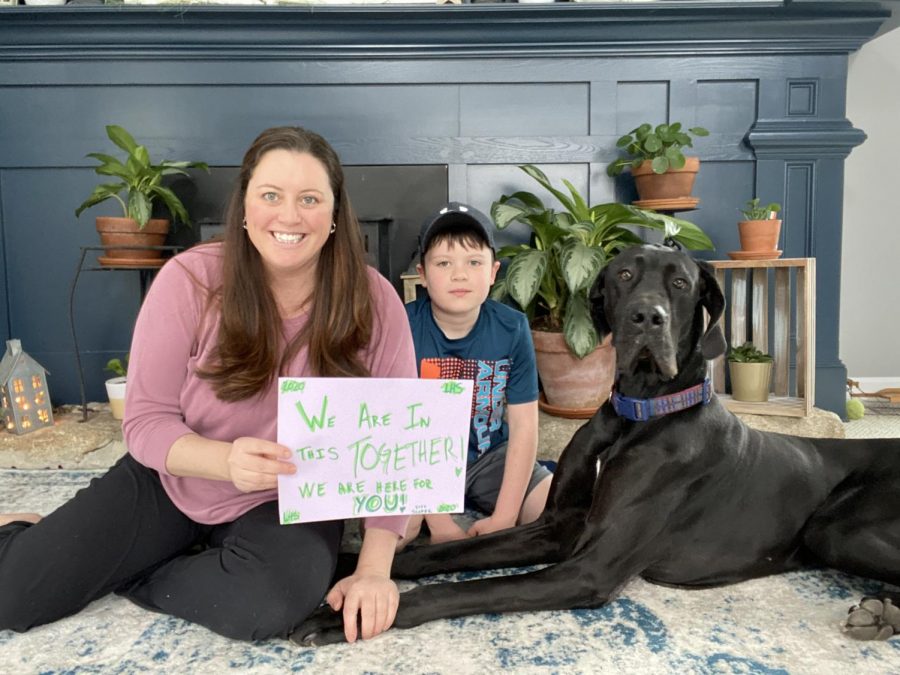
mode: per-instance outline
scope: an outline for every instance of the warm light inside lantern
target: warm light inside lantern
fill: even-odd
[[[14,393],[21,394],[24,390],[24,384],[21,378],[15,378],[13,381],[13,387]]]

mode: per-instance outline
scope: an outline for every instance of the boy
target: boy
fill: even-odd
[[[475,208],[453,202],[424,223],[419,240],[420,261],[416,268],[428,295],[406,306],[414,341],[420,378],[465,378],[474,380],[474,386],[465,492],[466,502],[491,516],[476,521],[467,532],[460,528],[449,513],[424,515],[433,543],[485,534],[536,520],[543,510],[553,474],[536,462],[538,422],[538,389],[534,350],[526,315],[487,297],[501,264],[495,260],[492,221]],[[424,516],[412,516],[400,549],[418,535]]]

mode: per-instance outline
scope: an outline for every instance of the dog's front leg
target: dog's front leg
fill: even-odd
[[[560,530],[542,517],[533,523],[481,536],[439,544],[414,547],[403,550],[395,557],[391,575],[398,578],[414,578],[441,573],[555,562],[561,558]]]
[[[398,628],[410,628],[432,620],[491,612],[532,611],[601,606],[620,588],[636,570],[623,568],[616,570],[597,567],[597,550],[593,548],[576,557],[530,573],[460,582],[423,585],[400,595],[400,603],[394,626]],[[326,604],[315,612],[290,636],[293,641],[304,646],[317,646],[344,641],[341,612],[333,612]]]

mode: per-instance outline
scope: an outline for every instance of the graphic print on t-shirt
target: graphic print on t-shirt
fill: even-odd
[[[506,402],[506,391],[510,367],[510,359],[493,360],[463,359],[456,357],[443,358],[425,358],[421,360],[420,368],[421,377],[429,379],[468,379],[473,381],[472,426],[477,442],[479,456],[491,447],[491,434],[501,428]]]

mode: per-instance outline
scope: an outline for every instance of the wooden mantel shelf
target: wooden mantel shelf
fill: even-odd
[[[739,0],[717,3],[668,0],[651,3],[598,2],[594,3],[423,5],[393,4],[371,5],[319,5],[311,3],[264,6],[186,4],[35,7],[21,6],[0,9],[0,61],[52,57],[81,60],[102,57],[200,56],[223,58],[245,52],[264,59],[267,55],[320,56],[327,58],[452,56],[475,58],[500,55],[529,57],[639,54],[647,55],[773,53],[851,53],[870,40],[891,13],[885,2],[834,2],[807,0]]]

